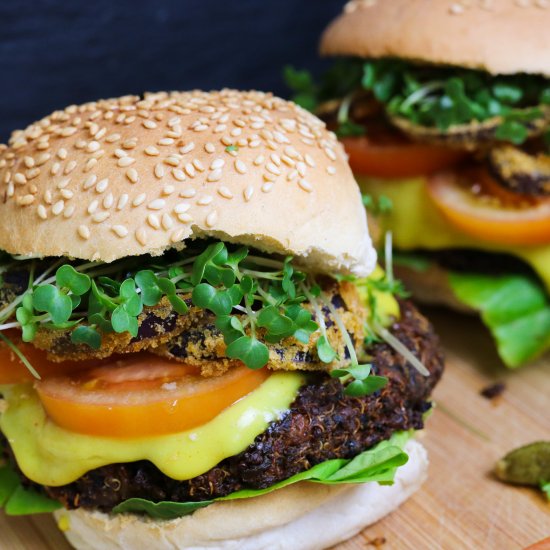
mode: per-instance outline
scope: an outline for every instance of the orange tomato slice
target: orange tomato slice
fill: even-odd
[[[433,175],[428,181],[428,191],[431,198],[447,219],[454,225],[468,235],[484,240],[501,244],[520,245],[550,244],[550,200],[535,201],[518,196],[514,199],[504,189],[500,194],[493,193],[485,180],[491,176],[476,177],[474,171],[461,172],[444,172]]]
[[[70,431],[91,435],[121,438],[137,438],[185,431],[208,422],[226,408],[258,387],[269,375],[266,369],[253,371],[244,366],[234,367],[222,376],[206,378],[201,376],[195,368],[143,352],[126,357],[83,372],[43,379],[34,385],[49,417],[58,425]]]
[[[22,342],[20,334],[16,330],[7,332],[6,335],[13,342],[42,378],[68,373],[91,367],[91,362],[77,362],[69,361],[57,363],[48,360],[46,352],[36,348],[31,344]],[[4,341],[0,341],[0,384],[14,384],[28,382],[32,382],[35,378],[20,359],[14,352]]]
[[[374,177],[389,178],[403,178],[427,175],[453,166],[465,158],[467,154],[461,151],[438,145],[411,142],[395,139],[391,141],[383,140],[377,141],[376,136],[374,138],[364,137],[346,137],[341,140],[348,155],[351,168],[356,174]]]

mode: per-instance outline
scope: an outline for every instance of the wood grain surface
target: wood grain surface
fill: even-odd
[[[429,450],[431,463],[429,479],[418,493],[397,511],[351,540],[339,546],[337,550],[400,549],[412,550],[451,549],[518,550],[550,535],[550,505],[539,492],[526,488],[509,487],[493,479],[491,471],[496,460],[514,447],[540,439],[550,439],[550,359],[517,371],[507,371],[500,364],[493,350],[490,339],[476,319],[434,311],[430,312],[447,350],[448,362],[446,375],[434,394],[439,406],[430,419],[422,440]],[[0,550],[66,550],[70,548],[49,517],[21,518],[6,518],[0,515]],[[506,390],[500,398],[491,401],[479,395],[481,389],[498,381],[506,382]]]

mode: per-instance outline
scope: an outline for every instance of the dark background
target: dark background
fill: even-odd
[[[150,90],[235,87],[271,90],[280,95],[288,94],[281,76],[281,68],[287,64],[319,71],[322,65],[317,56],[318,39],[324,27],[342,8],[345,0],[147,0],[0,0],[0,142],[6,141],[12,129],[21,128],[59,108],[75,103]]]

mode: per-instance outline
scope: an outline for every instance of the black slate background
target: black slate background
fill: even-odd
[[[271,90],[280,95],[288,94],[281,77],[281,68],[288,63],[318,71],[323,63],[316,57],[319,36],[326,24],[341,10],[344,0],[156,0],[0,0],[0,142],[4,142],[12,131],[69,104],[149,90],[234,87]]]

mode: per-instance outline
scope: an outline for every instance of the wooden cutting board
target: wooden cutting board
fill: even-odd
[[[512,373],[501,366],[493,350],[489,336],[476,319],[434,311],[428,311],[444,342],[448,357],[447,371],[434,396],[439,405],[421,439],[429,450],[431,463],[429,479],[418,493],[397,511],[351,540],[339,546],[339,550],[367,550],[371,548],[386,550],[476,549],[499,550],[518,550],[550,535],[550,505],[540,493],[534,490],[507,486],[493,479],[491,471],[496,460],[514,447],[541,439],[550,440],[550,359]],[[66,550],[70,548],[49,517],[21,518],[6,518],[0,514],[0,550]],[[490,401],[480,395],[480,389],[498,381],[506,382],[506,390],[500,398]]]

